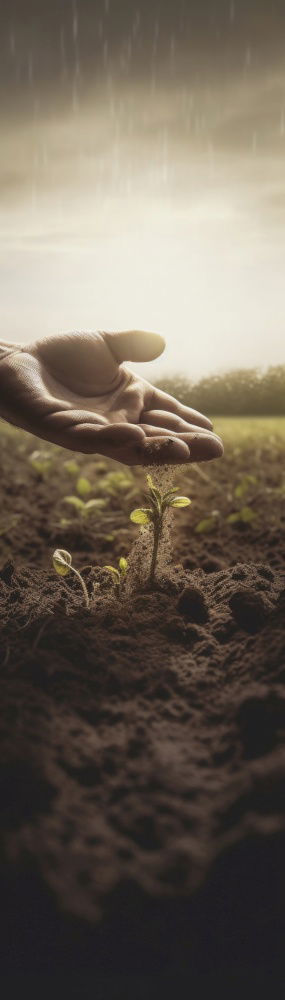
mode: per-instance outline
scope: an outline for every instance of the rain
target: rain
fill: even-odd
[[[2,320],[7,336],[27,341],[40,330],[44,334],[59,328],[116,329],[144,327],[164,333],[168,346],[164,359],[153,364],[154,374],[187,367],[194,376],[232,366],[283,362],[283,329],[282,322],[284,238],[284,77],[281,40],[282,12],[278,31],[265,3],[253,4],[250,17],[242,0],[206,2],[201,11],[184,2],[115,4],[114,0],[65,4],[60,0],[35,20],[27,2],[25,17],[20,3],[13,5],[14,21],[6,7],[1,11],[1,119],[2,145],[0,185],[2,292],[1,298]]]

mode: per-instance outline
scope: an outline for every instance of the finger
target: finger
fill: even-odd
[[[144,331],[133,330],[129,331],[104,334],[105,340],[111,352],[119,364],[124,361],[143,362],[151,361],[160,356],[165,347],[165,340],[160,334]]]
[[[212,422],[205,416],[196,410],[186,406],[167,393],[158,389],[154,389],[150,394],[149,400],[147,399],[147,409],[156,409],[170,412],[175,414],[187,422],[211,430],[212,426]]]
[[[221,456],[223,450],[221,443],[212,435],[196,434],[187,442],[178,436],[155,435],[156,428],[152,428],[152,433],[140,444],[126,447],[115,454],[110,450],[103,453],[131,466],[136,465],[179,465],[197,462],[208,461]]]
[[[86,423],[81,423],[71,428],[62,435],[59,443],[70,449],[90,453],[98,453],[129,465],[148,464],[152,462],[157,462],[161,464],[177,464],[189,461],[189,447],[183,440],[165,435],[164,430],[159,437],[156,428],[147,428],[148,437],[144,434],[144,429],[136,425],[118,424],[95,430],[94,425]]]
[[[44,434],[56,443],[71,450],[76,450],[85,453],[96,453],[116,458],[120,461],[119,455],[122,450],[131,449],[142,444],[145,438],[144,430],[136,425],[125,423],[120,423],[113,425],[101,425],[95,422],[89,414],[85,413],[85,421],[80,413],[80,420],[72,419],[76,411],[64,414],[55,415],[53,423],[50,419],[44,422]],[[65,415],[65,420],[57,420],[58,415],[61,419]]]
[[[178,448],[178,443],[184,442],[188,449],[188,461],[195,462],[210,460],[216,458],[221,457],[223,453],[223,445],[221,440],[217,435],[200,428],[198,432],[196,428],[190,432],[174,434],[172,438]],[[146,424],[142,425],[147,437],[148,438],[163,441],[171,440],[166,433],[164,428],[160,428]]]
[[[21,345],[17,343],[8,342],[1,340],[0,341],[0,360],[4,359],[7,356],[17,351],[21,350]]]
[[[158,436],[154,434],[145,438],[143,442],[136,446],[135,451],[135,464],[163,464],[172,465],[188,463],[190,458],[189,449],[188,445],[181,439],[169,436]]]
[[[191,424],[176,414],[160,410],[146,410],[141,414],[140,421],[141,425],[149,424],[153,426],[164,428],[168,431],[171,431],[183,433],[183,432],[187,433],[191,430],[195,431],[198,426],[193,423]],[[209,433],[209,429],[201,427],[199,429],[201,433]]]

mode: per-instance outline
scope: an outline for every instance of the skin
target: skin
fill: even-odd
[[[212,424],[205,416],[181,404],[173,397],[155,388],[124,365],[124,361],[145,362],[157,358],[164,349],[165,343],[161,335],[139,331],[129,331],[120,333],[92,332],[75,332],[49,336],[24,347],[0,341],[0,416],[7,421],[20,427],[43,439],[72,450],[85,453],[98,453],[115,459],[130,466],[142,464],[179,464],[202,461],[220,457],[224,451],[221,441],[212,431]]]

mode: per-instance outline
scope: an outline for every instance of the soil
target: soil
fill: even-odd
[[[45,483],[27,468],[27,449],[33,450],[29,436],[14,435],[3,446],[3,510],[19,516],[2,535],[2,557],[0,561],[1,763],[0,768],[2,943],[1,967],[4,975],[89,975],[109,982],[110,996],[121,996],[114,984],[128,976],[143,983],[146,976],[177,982],[178,975],[214,986],[240,976],[283,977],[285,915],[284,902],[285,642],[284,501],[280,492],[281,454],[273,454],[250,501],[257,517],[252,523],[229,526],[225,516],[236,507],[232,485],[253,468],[253,454],[229,455],[218,467],[203,466],[202,473],[184,472],[183,491],[193,497],[192,511],[176,511],[172,529],[173,557],[166,537],[153,592],[146,590],[144,575],[149,559],[149,538],[146,531],[133,546],[126,588],[117,600],[111,580],[101,567],[127,553],[138,532],[127,517],[137,500],[110,498],[112,528],[104,522],[81,526],[76,521],[63,532],[56,523],[61,455],[57,449],[53,474]],[[74,565],[81,569],[92,603],[86,611],[77,579],[57,577],[50,567],[51,551],[59,545],[72,551]],[[212,504],[220,511],[216,530],[207,536],[193,531],[193,510],[199,506],[199,518],[206,517]],[[140,503],[143,472],[134,479]],[[64,483],[59,496],[73,491]]]

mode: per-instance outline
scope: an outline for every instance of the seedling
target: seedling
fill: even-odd
[[[82,520],[87,520],[95,510],[105,509],[106,505],[106,501],[102,498],[93,498],[89,500],[85,501],[81,497],[74,495],[63,497],[63,502],[67,503],[75,509]]]
[[[239,511],[232,513],[227,516],[226,521],[228,524],[232,524],[241,523],[247,524],[251,523],[256,519],[257,515],[250,506],[244,505]]]
[[[90,495],[92,488],[92,486],[88,478],[84,476],[80,476],[77,480],[76,485],[76,489],[79,496],[86,500],[89,495]]]
[[[70,476],[74,477],[78,476],[78,474],[80,470],[79,464],[73,459],[69,459],[64,461],[63,466],[66,471]]]
[[[250,474],[245,474],[236,486],[234,490],[234,496],[237,500],[246,501],[241,505],[240,509],[229,514],[226,518],[226,523],[231,525],[238,524],[251,524],[258,516],[246,500],[246,496],[257,483],[257,480],[255,476]]]
[[[154,583],[159,544],[162,535],[165,513],[170,508],[182,508],[190,505],[191,501],[188,497],[182,496],[176,496],[177,490],[176,486],[163,493],[154,485],[151,475],[146,476],[149,489],[149,493],[145,494],[150,506],[133,510],[130,515],[131,521],[142,526],[151,524],[153,532],[153,545],[150,569],[148,580],[148,586],[152,587]]]
[[[128,567],[128,563],[126,557],[121,557],[118,564],[118,568],[111,565],[105,565],[103,568],[111,574],[112,576],[117,595],[119,598],[121,591],[121,587],[126,575]]]
[[[72,564],[72,557],[70,553],[63,549],[58,549],[53,553],[52,560],[54,569],[59,576],[65,577],[71,572],[73,572],[80,582],[83,591],[85,603],[88,610],[90,604],[88,592],[84,580],[79,572]]]
[[[196,534],[209,534],[216,531],[219,525],[220,513],[218,510],[213,510],[209,516],[199,521],[194,530]]]
[[[245,474],[237,485],[234,490],[234,495],[237,499],[241,499],[247,494],[251,486],[257,485],[257,480],[255,476],[250,474]]]
[[[62,501],[68,504],[76,510],[81,520],[85,520],[89,518],[95,510],[105,509],[107,503],[107,499],[101,498],[94,498],[88,499],[92,489],[91,481],[86,476],[79,476],[76,483],[77,495],[73,494],[64,497]]]
[[[33,469],[38,473],[39,477],[45,480],[47,477],[49,472],[52,465],[52,457],[50,452],[42,450],[34,450],[29,456],[29,461]]]
[[[134,479],[131,473],[123,471],[114,471],[108,473],[103,477],[98,485],[99,490],[110,496],[118,499],[127,494],[128,499],[137,492]]]

